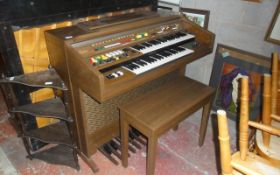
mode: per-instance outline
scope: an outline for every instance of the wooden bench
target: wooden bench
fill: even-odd
[[[188,116],[202,107],[204,107],[200,125],[199,138],[199,145],[202,146],[203,144],[206,132],[210,109],[214,93],[214,89],[196,81],[182,76],[179,76],[157,89],[155,89],[135,99],[128,104],[120,105],[121,125],[122,153],[122,163],[124,167],[128,167],[128,134],[129,126],[133,127],[145,135],[148,139],[147,164],[147,168],[146,170],[148,175],[153,175],[155,167],[155,160],[157,141],[158,137],[169,130],[175,127]]]

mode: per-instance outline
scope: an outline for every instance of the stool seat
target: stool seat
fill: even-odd
[[[143,134],[148,138],[147,161],[147,175],[154,175],[156,148],[158,137],[169,130],[175,127],[188,116],[203,106],[203,112],[201,120],[199,135],[199,145],[201,146],[204,141],[212,101],[215,90],[212,88],[199,82],[183,76],[178,76],[160,87],[138,97],[128,103],[120,106],[121,126],[122,152],[122,163],[125,168],[128,164],[128,134],[129,126],[133,127]]]
[[[130,103],[119,107],[122,111],[126,113],[130,116],[127,120],[136,121],[140,125],[151,130],[157,130],[167,125],[171,125],[171,123],[177,124],[181,120],[183,120],[186,116],[194,112],[201,107],[201,104],[206,103],[208,99],[207,98],[213,94],[214,89],[201,83],[186,77],[178,77],[171,82],[164,85],[159,88],[149,92],[135,99]]]

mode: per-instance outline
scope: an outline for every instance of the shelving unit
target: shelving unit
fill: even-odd
[[[78,170],[80,169],[78,162],[78,150],[75,142],[73,136],[72,128],[74,123],[72,117],[68,113],[68,109],[67,102],[62,100],[61,98],[56,95],[54,98],[30,104],[20,106],[16,106],[9,111],[15,113],[28,114],[26,115],[17,115],[20,117],[36,117],[38,116],[48,118],[52,118],[57,119],[58,122],[36,129],[28,130],[25,128],[23,123],[21,123],[22,132],[21,135],[24,141],[28,154],[27,158],[34,159],[38,159],[54,164],[59,164],[69,166]],[[51,68],[45,71],[38,72],[27,74],[11,77],[6,77],[0,80],[0,83],[12,83],[21,84],[28,87],[37,89],[46,88],[50,88],[56,91],[60,90],[65,97],[66,92],[67,88],[54,69]],[[28,142],[31,138],[37,140],[47,144],[38,150],[34,151],[33,152]],[[19,118],[19,122],[21,122],[23,118]],[[62,98],[65,100],[66,98]]]

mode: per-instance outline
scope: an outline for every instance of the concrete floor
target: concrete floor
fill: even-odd
[[[215,122],[209,122],[207,133],[204,145],[201,147],[198,146],[198,135],[200,119],[200,111],[181,123],[177,131],[170,131],[162,136],[159,140],[157,151],[156,168],[156,175],[214,175],[218,174],[218,162],[216,154],[217,150],[217,143],[213,140],[217,140],[216,133],[216,127]],[[94,174],[86,164],[79,158],[79,163],[81,167],[80,171],[68,167],[57,165],[52,165],[39,160],[34,159],[32,161],[26,158],[26,152],[20,138],[18,138],[15,131],[10,124],[8,120],[9,114],[7,114],[5,105],[1,96],[0,97],[0,175],[14,175],[18,174],[25,175],[65,175],[87,175]],[[133,154],[132,155],[129,160],[129,166],[125,169],[120,165],[116,166],[100,153],[93,155],[92,158],[96,163],[100,170],[96,175],[145,175],[145,155],[146,150],[145,147]],[[233,131],[231,135],[232,141],[232,147],[235,148],[235,134]],[[215,121],[215,116],[211,116],[211,120]]]

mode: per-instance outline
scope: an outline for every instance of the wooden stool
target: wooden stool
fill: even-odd
[[[122,163],[124,167],[128,167],[128,134],[129,126],[134,127],[148,138],[147,163],[147,175],[154,175],[156,149],[158,137],[169,130],[175,127],[188,116],[200,108],[204,106],[202,117],[201,119],[199,143],[200,147],[203,144],[207,127],[211,105],[214,93],[214,89],[196,81],[182,76],[176,78],[157,89],[151,91],[125,105],[120,106],[121,124],[122,154]]]
[[[269,161],[253,153],[248,151],[248,140],[249,126],[268,132],[273,135],[280,136],[280,130],[272,127],[268,125],[266,125],[249,120],[249,84],[248,77],[244,78],[244,76],[241,80],[242,84],[241,85],[240,108],[239,135],[239,150],[231,155],[231,151],[230,147],[228,127],[227,121],[226,112],[222,110],[218,110],[217,114],[218,114],[219,143],[220,147],[220,157],[221,163],[222,175],[238,175],[242,174],[255,175],[280,175],[280,165],[276,165]]]
[[[278,86],[279,80],[279,73],[278,69],[279,61],[278,54],[274,53],[272,59],[272,75],[266,74],[264,76],[263,100],[262,107],[262,123],[269,126],[280,129],[280,117],[278,113],[277,112],[277,108],[279,107],[278,96],[279,84]],[[280,144],[280,137],[276,136],[277,135],[272,135],[268,132],[257,130],[256,135],[256,149],[258,153],[259,154],[263,157],[275,164],[280,166],[280,150],[279,152]]]

